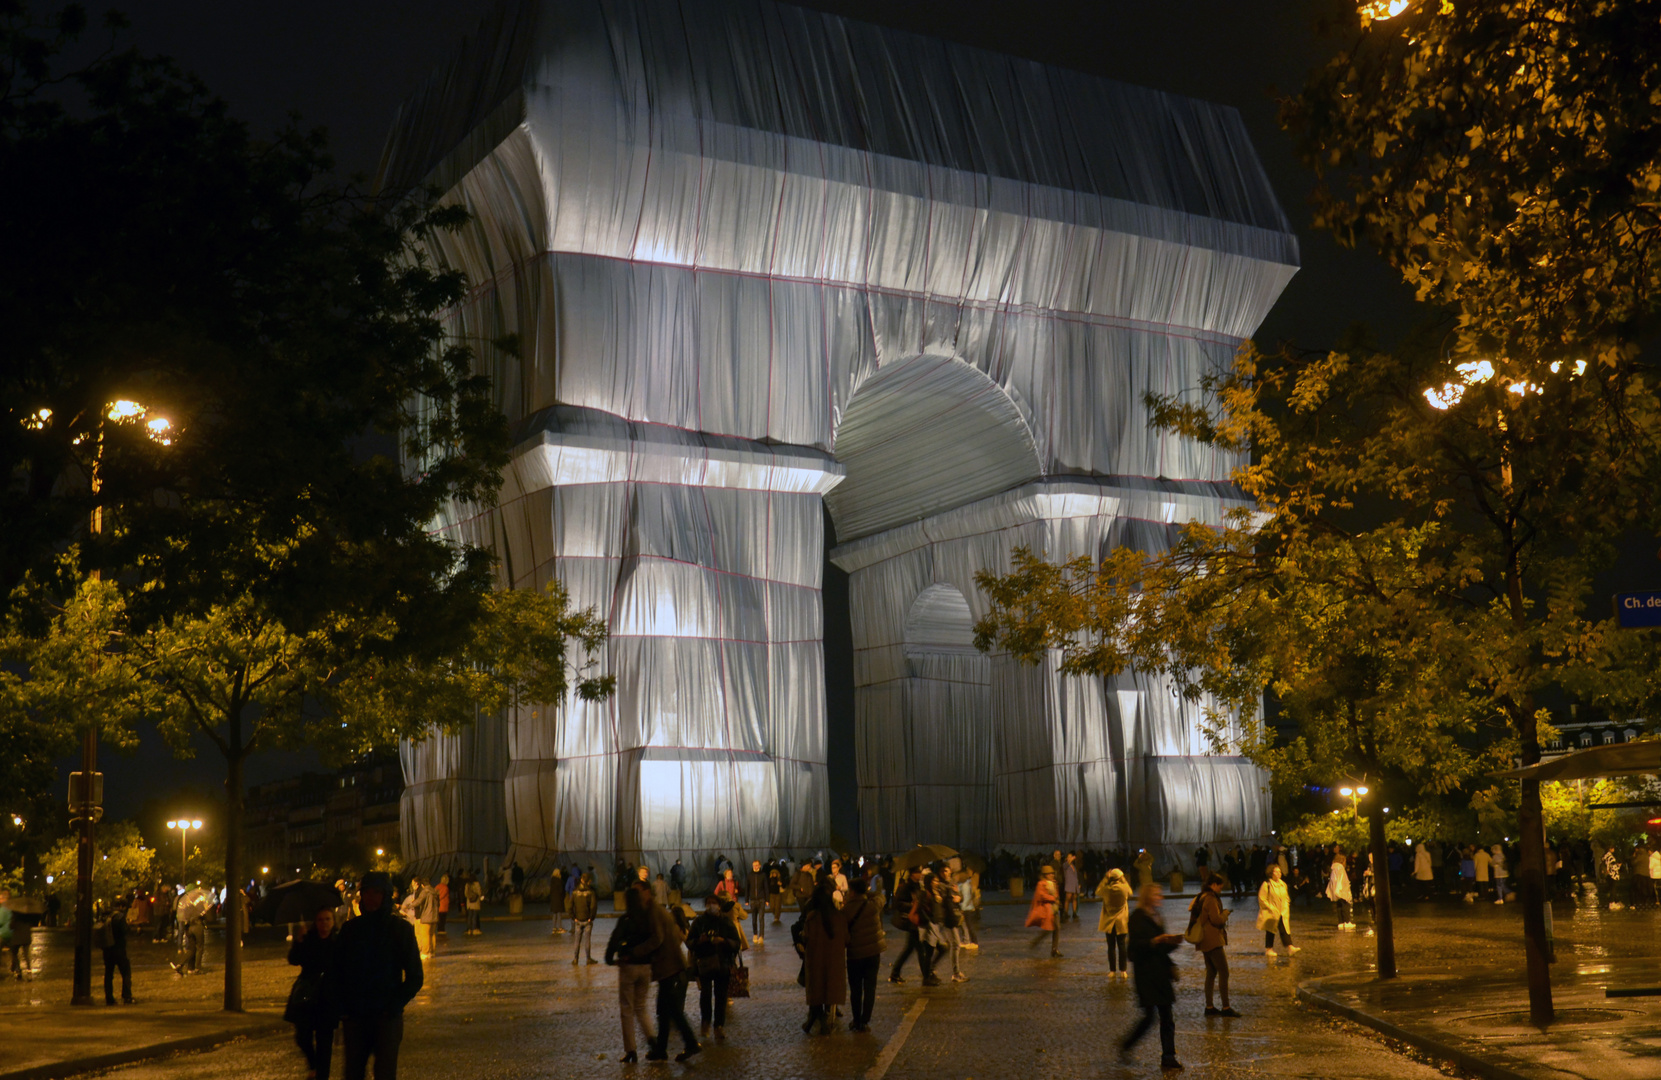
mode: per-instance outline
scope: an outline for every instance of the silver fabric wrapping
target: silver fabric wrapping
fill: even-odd
[[[819,593],[821,499],[845,543],[888,545],[972,506],[1012,514],[1002,497],[1036,483],[1090,502],[1092,485],[1174,477],[1192,489],[1165,501],[1213,512],[1236,460],[1148,429],[1145,394],[1193,391],[1257,325],[1297,266],[1297,246],[1233,110],[760,0],[517,0],[503,5],[401,110],[382,158],[384,187],[431,183],[472,213],[469,225],[435,240],[434,255],[468,274],[474,290],[449,316],[524,434],[500,508],[456,511],[441,527],[501,554],[504,586],[524,587],[556,574],[615,623],[606,661],[623,682],[617,701],[601,708],[568,703],[510,719],[504,810],[514,852],[533,862],[558,852],[605,865],[614,851],[659,862],[677,854],[813,846],[826,839]],[[1006,662],[920,644],[905,655],[904,612],[935,579],[898,555],[856,572],[862,731],[919,729],[910,774],[861,750],[863,842],[880,847],[906,839],[1035,843],[1100,833],[1126,774],[1110,753],[1060,787],[1055,746],[1040,767],[1032,748],[1069,716],[1106,724],[1106,697],[1059,689],[1042,671],[998,676]],[[1089,517],[1023,523],[961,548],[997,566],[1017,533],[1048,550],[1097,550],[1110,525]],[[1188,743],[1180,769],[1154,754],[1143,773],[1156,793],[1227,768]],[[441,836],[442,803],[410,802],[410,836]],[[994,771],[1008,744],[1027,772]],[[925,718],[953,715],[950,746]],[[1029,797],[1035,808],[1010,816],[995,806]],[[440,779],[413,756],[412,784]],[[973,607],[970,570],[952,580]],[[921,782],[941,793],[917,810]],[[516,333],[513,353],[487,343]]]

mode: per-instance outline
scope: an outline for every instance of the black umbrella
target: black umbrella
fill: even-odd
[[[337,888],[323,882],[301,879],[276,886],[262,899],[255,913],[257,917],[273,924],[310,922],[319,909],[339,907],[343,900]]]

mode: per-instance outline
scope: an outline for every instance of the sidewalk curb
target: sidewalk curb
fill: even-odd
[[[1529,1080],[1522,1074],[1488,1060],[1477,1057],[1415,1030],[1403,1027],[1344,1003],[1320,991],[1317,987],[1324,978],[1298,984],[1295,997],[1298,1002],[1317,1007],[1374,1030],[1390,1038],[1410,1045],[1435,1057],[1449,1062],[1465,1071],[1489,1080]]]
[[[55,1080],[88,1072],[104,1070],[181,1053],[207,1050],[232,1041],[278,1033],[290,1026],[279,1020],[262,1020],[234,1028],[188,1037],[168,1040],[143,1046],[0,1073],[0,1080]]]

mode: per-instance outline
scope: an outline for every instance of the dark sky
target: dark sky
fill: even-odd
[[[1344,251],[1308,228],[1309,177],[1293,157],[1290,141],[1276,126],[1274,94],[1292,92],[1338,45],[1314,34],[1315,15],[1336,0],[1097,0],[1087,3],[1008,2],[1004,0],[815,0],[804,5],[1233,106],[1241,112],[1275,189],[1299,233],[1304,265],[1258,333],[1259,340],[1321,346],[1357,319],[1375,324],[1388,339],[1391,326],[1408,318],[1408,296],[1398,277],[1370,253]],[[146,51],[169,54],[198,75],[258,130],[269,130],[293,111],[328,129],[342,170],[372,173],[392,114],[400,102],[478,21],[488,0],[292,0],[271,4],[228,4],[221,0],[132,0],[116,5],[133,19],[133,42]],[[836,824],[848,834],[852,719],[846,617],[843,589],[827,580],[827,632]],[[110,761],[107,782],[112,816],[126,815],[160,786],[218,781],[222,774],[211,748],[195,762],[176,763],[153,741],[132,761]],[[274,755],[253,764],[251,782],[287,775],[316,764],[303,755]]]

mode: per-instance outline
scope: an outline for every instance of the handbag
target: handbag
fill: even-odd
[[[747,966],[741,965],[734,968],[730,974],[728,989],[728,998],[750,998],[750,987],[749,970]]]
[[[302,975],[295,977],[285,1008],[284,1019],[290,1023],[311,1018],[320,1000],[320,987],[319,982]]]
[[[1197,899],[1191,910],[1190,922],[1183,936],[1186,942],[1197,945],[1203,940],[1203,928],[1200,923],[1200,915],[1202,908],[1201,901]]]

